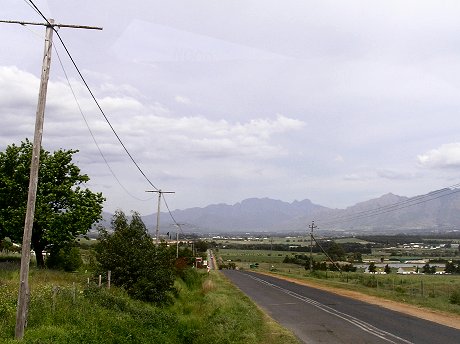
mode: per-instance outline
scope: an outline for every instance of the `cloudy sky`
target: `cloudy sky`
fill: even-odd
[[[171,210],[220,203],[232,204],[250,197],[269,197],[290,202],[307,198],[318,204],[341,208],[391,192],[399,195],[412,196],[460,183],[460,1],[417,1],[181,0],[97,0],[34,0],[44,14],[58,23],[103,26],[103,31],[60,28],[60,34],[116,131],[145,174],[157,188],[177,193],[166,197]],[[43,143],[45,149],[80,149],[74,160],[91,178],[90,187],[107,197],[105,210],[136,210],[145,215],[156,211],[156,200],[145,191],[152,188],[126,155],[88,93],[55,36],[46,113]],[[41,27],[1,24],[0,81],[0,150],[33,135],[45,29]],[[42,18],[23,0],[2,0],[1,19],[40,22]],[[85,123],[85,119],[110,167],[106,165]],[[56,54],[61,58],[71,89]]]

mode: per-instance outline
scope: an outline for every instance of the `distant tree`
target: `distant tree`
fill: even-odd
[[[207,242],[202,240],[199,240],[195,242],[194,245],[195,248],[198,253],[202,253],[206,252],[209,246]]]
[[[372,262],[369,265],[368,270],[370,273],[374,273],[378,270],[377,269],[374,262]]]
[[[332,242],[332,243],[326,250],[327,254],[331,257],[332,260],[337,261],[345,260],[345,252],[340,244],[336,243],[337,242]]]
[[[445,263],[447,264],[446,265],[444,271],[447,273],[455,273],[456,271],[456,267],[454,263],[449,261]]]
[[[357,268],[351,264],[345,264],[340,267],[343,272],[356,272]]]
[[[447,273],[460,273],[460,261],[448,261],[447,263],[446,261],[446,266],[444,271]]]
[[[430,266],[430,264],[426,263],[428,264],[425,264],[422,268],[422,273],[427,274],[432,274],[436,273],[436,267],[434,266]]]
[[[89,177],[81,172],[79,168],[72,162],[72,157],[78,150],[60,150],[50,153],[42,149],[40,158],[39,179],[35,209],[31,245],[36,254],[37,266],[44,267],[44,260],[42,254],[43,250],[48,247],[65,247],[74,241],[76,236],[87,232],[95,222],[101,219],[103,196],[99,193],[94,193],[85,187],[85,183],[89,181]],[[0,235],[9,237],[15,242],[22,242],[28,190],[32,149],[32,143],[27,139],[18,146],[13,144],[7,147],[5,151],[0,153]]]
[[[362,253],[360,252],[355,252],[354,251],[353,256],[354,261],[358,262],[362,262]]]
[[[388,264],[386,264],[384,270],[384,271],[386,274],[390,274],[391,273],[391,269]]]
[[[98,273],[105,273],[110,269],[113,283],[123,288],[134,298],[149,302],[164,303],[169,300],[168,293],[174,289],[174,268],[175,254],[164,244],[156,245],[148,234],[145,226],[139,214],[134,211],[130,223],[123,211],[117,211],[113,217],[111,226],[114,233],[110,233],[106,230],[101,228],[99,242],[95,247],[96,253],[96,258],[99,264]]]

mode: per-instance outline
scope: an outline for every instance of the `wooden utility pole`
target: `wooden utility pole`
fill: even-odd
[[[179,229],[182,233],[182,230],[181,225],[185,225],[183,224],[175,223],[176,229],[176,258],[179,258]]]
[[[158,199],[157,212],[156,227],[156,231],[155,242],[157,246],[159,242],[159,232],[160,214],[161,196],[162,194],[169,193],[176,193],[172,191],[163,191],[160,189],[158,190],[149,190],[145,192],[154,192],[158,193]]]
[[[311,231],[310,232],[310,258],[309,267],[310,273],[312,272],[313,268],[312,254],[313,240],[313,230],[318,227],[316,226],[315,225],[313,220],[312,223],[312,224],[307,227],[309,227]]]
[[[19,289],[15,333],[15,339],[22,339],[24,335],[24,330],[27,318],[28,307],[28,303],[30,299],[30,294],[28,282],[32,230],[34,219],[36,195],[38,184],[38,176],[42,137],[47,90],[51,60],[52,43],[53,27],[47,25],[46,30],[44,54],[38,102],[37,108],[32,156],[30,174],[27,206],[23,238],[20,274],[20,285]],[[53,24],[54,22],[51,18],[49,23]]]
[[[45,43],[40,85],[38,102],[36,114],[33,148],[31,162],[28,196],[23,238],[20,274],[20,282],[18,296],[17,310],[15,332],[15,338],[19,340],[23,340],[25,326],[27,321],[28,305],[30,298],[30,292],[28,280],[30,257],[30,253],[31,241],[35,210],[36,196],[38,185],[38,177],[42,137],[43,132],[44,116],[46,102],[47,88],[51,63],[52,39],[55,26],[91,29],[97,29],[102,30],[102,28],[72,25],[55,24],[53,19],[49,19],[46,23],[35,23],[16,21],[7,21],[1,20],[0,22],[25,25],[39,25],[46,26]]]
[[[179,258],[179,233],[177,230],[176,235],[176,259]]]

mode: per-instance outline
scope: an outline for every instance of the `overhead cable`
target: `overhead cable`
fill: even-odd
[[[48,20],[39,9],[33,2],[32,0],[28,0],[30,3],[39,14],[48,24],[53,30],[56,34],[71,61],[89,93],[106,121],[119,142],[131,160],[145,179],[155,190],[159,190],[150,180],[143,171],[130,153],[121,139],[110,122],[91,89],[85,79],[72,56],[66,45],[61,37],[59,33],[55,28],[56,24],[51,24]]]

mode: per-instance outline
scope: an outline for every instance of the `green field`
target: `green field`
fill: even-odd
[[[282,251],[260,250],[248,250],[226,249],[220,249],[217,256],[221,257],[224,262],[228,262],[231,261],[237,263],[245,262],[248,263],[281,263],[286,256],[286,255],[290,256],[291,255],[300,254],[297,252]]]
[[[308,246],[311,240],[305,236],[299,236],[297,237],[276,237],[254,238],[239,238],[217,239],[213,239],[212,241],[218,244],[226,245],[228,244],[250,245],[255,244],[263,244],[267,245],[274,244],[272,245],[280,244],[287,245],[285,244],[300,246]]]

